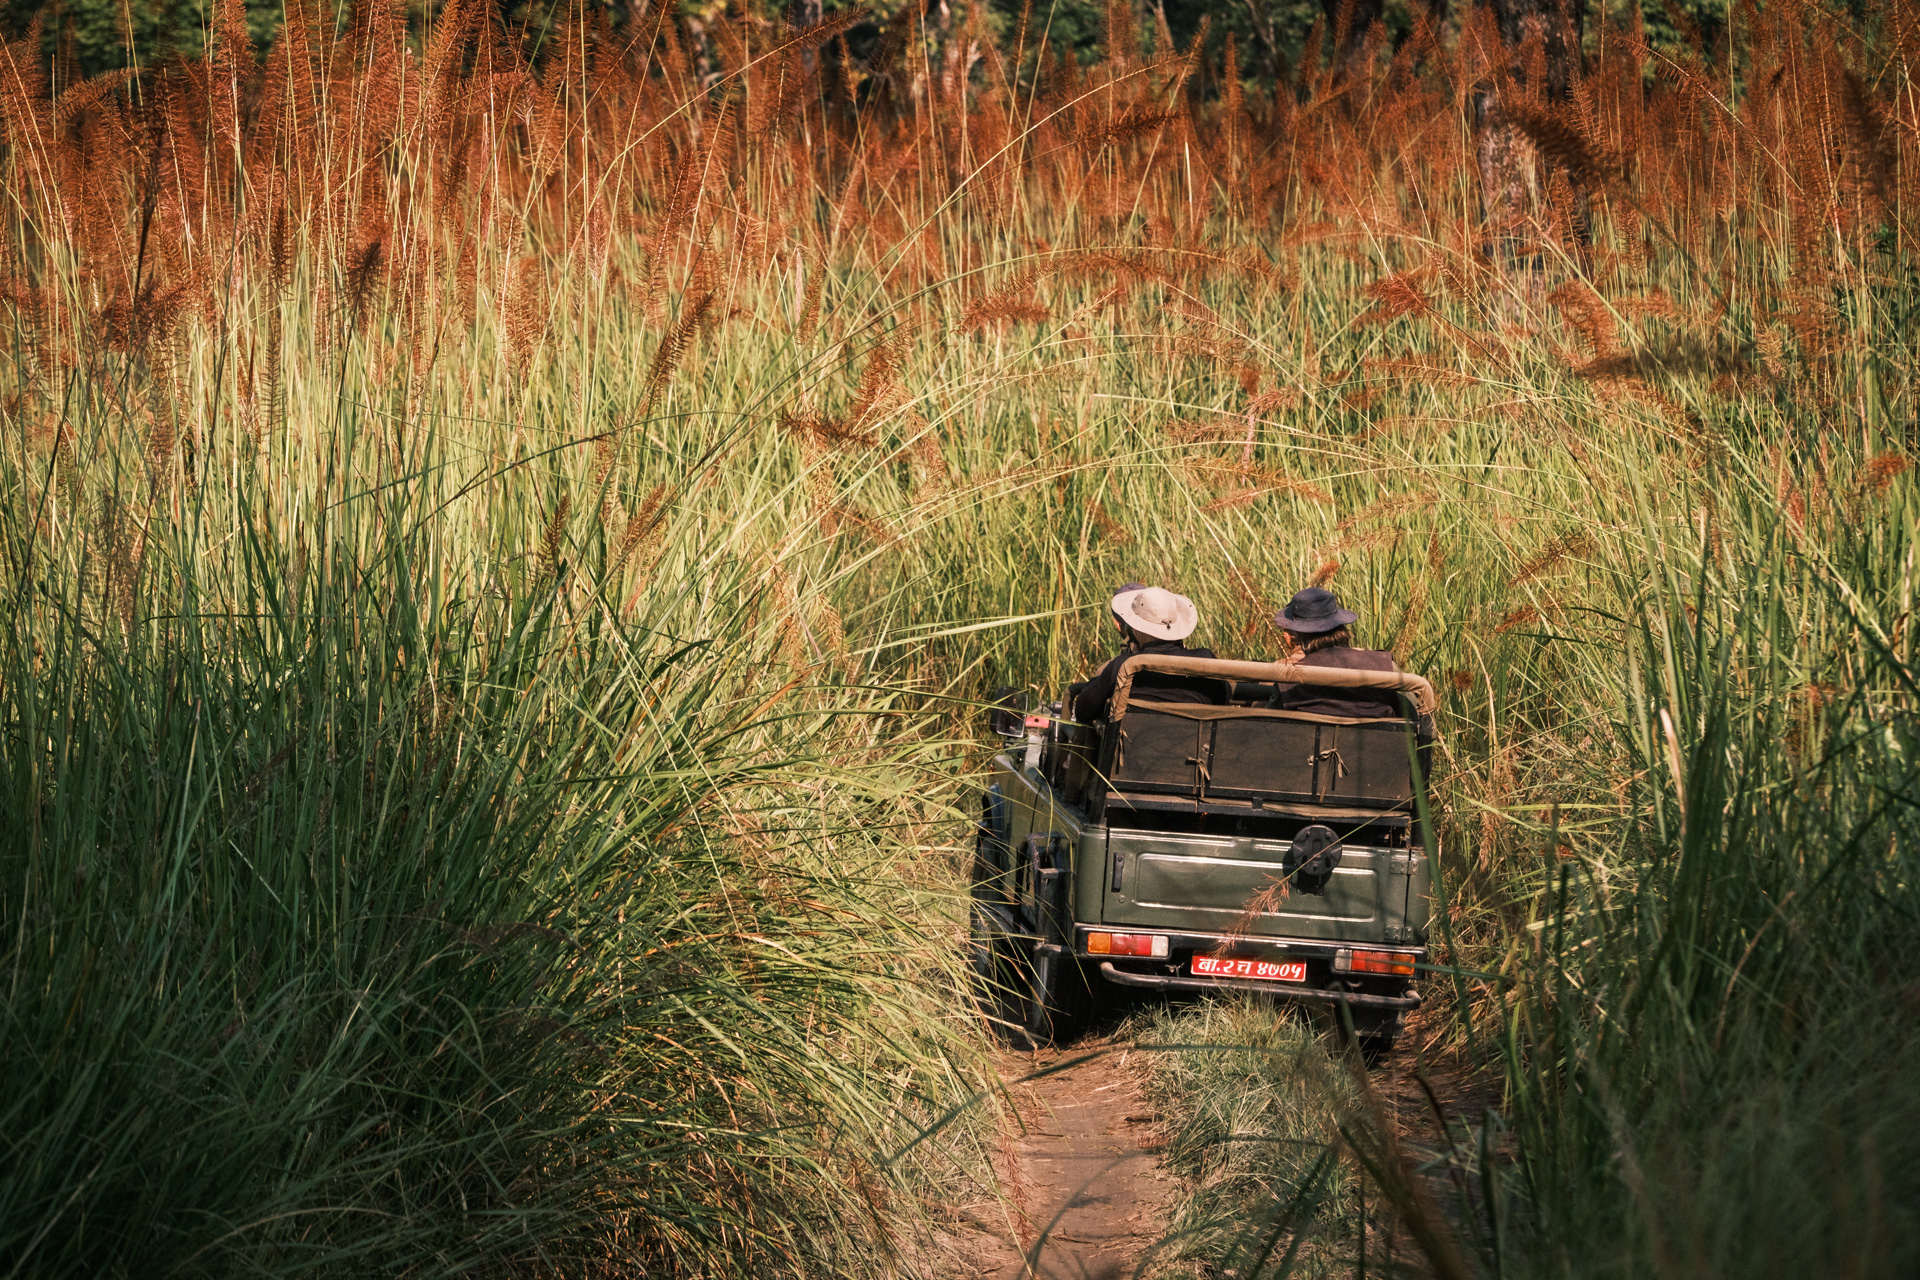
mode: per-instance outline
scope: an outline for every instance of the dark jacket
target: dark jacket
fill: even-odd
[[[1106,663],[1075,699],[1073,711],[1076,722],[1089,723],[1105,719],[1116,687],[1120,665],[1128,658],[1138,654],[1172,655],[1211,659],[1216,655],[1205,647],[1188,649],[1178,641],[1151,641],[1122,652]],[[1135,673],[1128,702],[1164,702],[1218,704],[1226,702],[1227,692],[1222,682],[1210,678],[1145,671]]]
[[[1348,689],[1304,684],[1282,686],[1275,701],[1283,709],[1331,716],[1357,718],[1399,717],[1408,714],[1402,699],[1392,691],[1373,689]],[[1397,667],[1389,653],[1342,646],[1336,646],[1317,651],[1301,659],[1298,665],[1330,667],[1353,670],[1396,671]]]

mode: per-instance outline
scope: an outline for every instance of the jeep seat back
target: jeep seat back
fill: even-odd
[[[1405,695],[1416,717],[1431,714],[1432,687],[1421,677],[1398,672],[1361,671],[1138,654],[1121,669],[1099,766],[1113,791],[1148,796],[1175,796],[1268,804],[1330,804],[1363,809],[1410,811],[1414,801],[1413,740],[1416,720],[1405,717],[1349,719],[1253,706],[1128,701],[1134,669],[1167,670],[1262,682],[1306,682],[1388,690]]]
[[[1408,810],[1414,799],[1412,723],[1404,718],[1355,720],[1260,708],[1159,703],[1135,704],[1108,729],[1103,771],[1113,792],[1144,795],[1292,804],[1334,804],[1349,808]]]

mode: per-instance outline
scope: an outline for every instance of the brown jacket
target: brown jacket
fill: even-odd
[[[1277,696],[1277,705],[1285,709],[1331,716],[1358,718],[1397,717],[1407,714],[1399,697],[1389,690],[1335,688],[1301,683],[1282,687]],[[1388,652],[1336,646],[1317,651],[1301,659],[1298,665],[1331,667],[1354,670],[1394,671],[1398,669]]]

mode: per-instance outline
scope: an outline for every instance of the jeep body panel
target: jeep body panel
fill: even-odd
[[[1036,834],[1056,838],[1068,851],[1073,921],[1150,930],[1178,930],[1397,945],[1424,942],[1429,907],[1424,850],[1372,842],[1391,832],[1406,833],[1405,823],[1382,833],[1343,841],[1344,855],[1322,895],[1290,892],[1281,867],[1291,841],[1231,832],[1246,823],[1223,819],[1220,833],[1144,830],[1091,822],[1081,807],[1065,804],[1041,776],[1004,754],[996,758],[989,793],[1004,805],[1007,821],[1002,839],[1016,853]],[[1008,901],[1023,897],[1016,873]],[[1109,811],[1117,822],[1127,815]]]
[[[1106,854],[1111,869],[1099,919],[1104,924],[1151,929],[1179,929],[1371,943],[1398,943],[1416,940],[1405,929],[1415,856],[1407,850],[1344,841],[1343,858],[1320,895],[1290,891],[1282,865],[1290,840],[1241,836],[1108,829]]]

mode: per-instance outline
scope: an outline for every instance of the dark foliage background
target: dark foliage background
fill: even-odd
[[[148,66],[174,56],[198,56],[205,44],[211,9],[206,0],[71,0],[55,6],[10,0],[0,4],[0,29],[17,38],[39,17],[50,54],[57,50],[68,74],[86,76],[128,65],[127,36],[131,30],[134,63]],[[1209,50],[1217,57],[1230,37],[1235,42],[1244,76],[1265,86],[1296,71],[1317,22],[1326,28],[1320,44],[1322,60],[1336,56],[1331,32],[1340,24],[1339,3],[1317,0],[1166,0],[1136,5],[1141,29],[1151,44],[1162,17],[1176,44],[1184,49],[1205,25]],[[1084,63],[1096,58],[1106,7],[1100,0],[1057,0],[1032,5],[1031,29],[1046,29],[1055,48],[1072,48]],[[1655,48],[1681,48],[1688,42],[1671,15],[1681,13],[1710,48],[1723,24],[1724,5],[1715,0],[1643,0],[1643,20]],[[933,0],[928,4],[875,5],[875,20],[850,32],[849,43],[856,57],[867,51],[891,25],[924,16],[935,27],[956,20],[961,6]],[[1406,39],[1422,10],[1442,20],[1458,19],[1444,0],[1370,0],[1393,45]],[[536,43],[569,7],[560,0],[501,0],[501,19]],[[246,0],[249,28],[264,53],[283,13],[280,3]],[[789,15],[797,20],[854,6],[842,0],[796,0]],[[1023,0],[987,0],[999,22],[1016,29],[1023,13]],[[616,3],[599,5],[616,28],[641,5]],[[683,13],[725,10],[722,0],[682,0]],[[439,5],[411,3],[404,7],[416,23]],[[337,5],[344,25],[352,5],[344,0]],[[1353,15],[1367,15],[1367,0],[1360,0]]]

